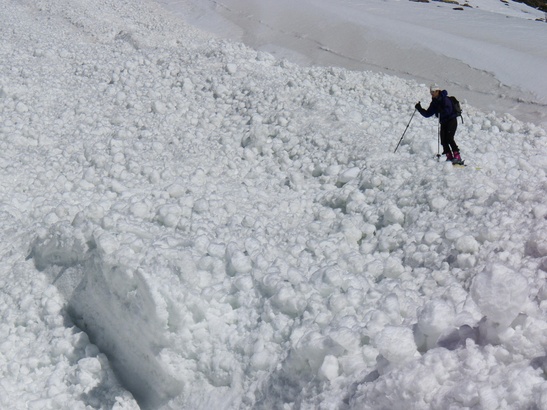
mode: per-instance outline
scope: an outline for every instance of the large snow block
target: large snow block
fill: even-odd
[[[83,236],[66,226],[56,226],[33,243],[31,254],[39,270],[52,270],[57,285],[64,283],[63,293],[67,299],[67,310],[74,323],[87,333],[92,341],[107,355],[116,374],[122,383],[135,397],[143,408],[156,408],[181,393],[183,385],[169,370],[169,365],[162,360],[162,353],[166,347],[167,315],[163,315],[164,300],[150,287],[146,272],[139,266],[138,259],[132,250],[119,245],[114,235],[104,232],[94,233],[92,241],[83,242]],[[72,288],[66,285],[68,281],[63,277],[71,277]]]

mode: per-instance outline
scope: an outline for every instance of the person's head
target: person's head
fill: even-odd
[[[432,98],[436,98],[438,97],[440,92],[441,92],[441,88],[436,84],[432,84],[430,87],[430,92],[432,96]]]

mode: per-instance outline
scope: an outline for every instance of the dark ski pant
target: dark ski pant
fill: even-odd
[[[443,148],[443,154],[447,154],[453,152],[459,152],[459,149],[454,139],[457,128],[458,123],[456,117],[444,123],[441,123],[440,128],[440,136],[441,144]]]

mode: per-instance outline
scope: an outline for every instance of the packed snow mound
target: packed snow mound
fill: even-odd
[[[230,409],[253,408],[407,408],[409,396],[415,408],[437,408],[452,405],[529,407],[547,404],[544,340],[547,329],[544,279],[547,271],[545,193],[547,166],[547,133],[544,128],[467,107],[465,121],[459,125],[458,140],[469,166],[461,169],[437,161],[436,122],[416,117],[396,154],[392,152],[412,114],[415,97],[427,98],[426,86],[385,75],[331,68],[303,68],[229,41],[211,40],[171,19],[146,2],[60,2],[53,4],[6,4],[2,16],[2,79],[0,96],[1,212],[4,229],[1,272],[3,310],[0,401],[22,408],[101,408]],[[496,300],[488,285],[504,290],[503,299]],[[515,289],[498,285],[497,280],[517,280]],[[26,25],[31,38],[16,35]]]

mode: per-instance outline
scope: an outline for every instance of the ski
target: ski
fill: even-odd
[[[453,163],[453,167],[456,168],[464,168],[468,167],[468,165],[463,163],[459,164],[460,163]],[[479,167],[475,167],[471,166],[471,169],[477,170],[477,171],[482,169]]]

